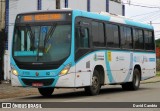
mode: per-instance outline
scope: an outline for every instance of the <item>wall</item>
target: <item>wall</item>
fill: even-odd
[[[87,0],[68,0],[68,7],[72,9],[76,9],[83,10],[87,11]]]
[[[0,32],[3,28],[4,30],[5,24],[5,0],[0,0]]]
[[[42,0],[42,8],[40,9],[45,10],[52,10],[56,9],[56,0]]]
[[[106,12],[106,0],[90,0],[90,11],[93,12],[102,12],[100,11],[105,12]]]
[[[109,12],[112,13],[120,15],[123,15],[122,5],[116,2],[110,1],[109,2]]]
[[[4,74],[5,72],[4,79],[6,80],[10,79],[10,56],[11,44],[13,33],[14,24],[16,16],[19,13],[33,11],[37,10],[37,0],[32,0],[32,2],[29,0],[9,0],[9,23],[5,25],[8,25],[8,50],[5,51],[4,60]]]

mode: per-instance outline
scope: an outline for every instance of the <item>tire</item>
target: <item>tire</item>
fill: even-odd
[[[85,87],[85,91],[87,95],[89,95],[93,96],[94,95],[98,95],[99,94],[101,85],[100,84],[100,76],[98,71],[96,70],[95,69],[93,74],[92,81],[92,85],[90,86]]]
[[[138,90],[140,85],[140,74],[139,70],[135,68],[133,72],[133,75],[132,82],[130,82],[122,84],[122,89],[127,90]]]
[[[51,96],[54,90],[54,88],[38,88],[39,93],[43,96],[46,97],[47,97]]]

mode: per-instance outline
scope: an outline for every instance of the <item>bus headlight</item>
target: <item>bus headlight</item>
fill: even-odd
[[[18,74],[17,70],[13,69],[12,71],[12,75],[13,74],[16,76],[18,76]]]
[[[18,72],[11,64],[11,71],[13,75],[18,76]]]
[[[68,64],[60,73],[60,75],[64,75],[68,73],[69,69],[70,71],[71,64]]]
[[[17,76],[18,76],[18,74],[17,70],[13,69],[12,70],[12,74],[13,74]]]

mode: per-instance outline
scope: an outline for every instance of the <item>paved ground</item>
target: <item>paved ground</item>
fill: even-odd
[[[0,84],[0,99],[12,98],[17,97],[22,97],[26,96],[39,95],[39,93],[36,88],[27,88],[17,87],[13,87],[9,84],[2,83],[4,84]],[[77,89],[79,90],[75,89],[55,89],[55,90],[54,94],[58,94],[63,93],[61,94],[68,92],[72,92],[81,91],[84,89]],[[158,76],[153,78],[140,82],[143,84],[148,83],[158,82],[159,81],[160,83],[160,76]],[[110,88],[119,87],[120,89],[122,88],[118,85],[119,86],[104,86],[107,88],[112,87]],[[113,89],[113,93],[114,91],[116,89]]]
[[[135,91],[123,91],[120,85],[110,86],[103,87],[100,93],[100,95],[94,96],[86,96],[82,89],[77,90],[73,89],[61,89],[55,90],[54,94],[49,98],[45,98],[39,95],[36,89],[30,89],[22,88],[12,87],[7,84],[0,85],[0,89],[6,90],[7,89],[6,93],[10,95],[14,92],[17,92],[16,96],[17,95],[21,95],[21,97],[11,98],[5,99],[0,99],[0,102],[160,102],[160,82],[158,82],[159,78],[156,77],[146,81],[142,82],[142,83],[139,90]],[[110,108],[112,109],[98,108],[88,108],[90,109],[85,108],[81,109],[61,108],[60,109],[56,108],[54,109],[26,109],[23,111],[76,111],[102,111],[148,111],[160,111],[160,109],[135,109],[119,109],[121,108],[116,109]],[[14,109],[4,109],[1,111],[14,111]],[[20,111],[23,109],[15,109],[15,111]],[[28,95],[25,96],[26,92]],[[0,92],[1,94],[3,93],[1,92]],[[3,85],[3,89],[2,87]]]
[[[37,95],[28,96],[16,98],[4,99],[0,99],[0,102],[160,102],[160,95],[159,97],[160,89],[160,82],[154,82],[156,83],[151,83],[141,84],[141,86],[139,90],[135,91],[123,91],[119,85],[107,87],[107,88],[105,87],[101,90],[100,95],[94,96],[85,96],[85,94],[83,91],[79,91],[64,93],[64,92],[59,93],[57,92],[49,98],[45,98],[41,96]],[[140,111],[159,111],[160,109],[155,109],[149,108],[151,109],[146,109],[140,108],[142,109],[137,108],[125,109],[119,109],[121,108],[116,109],[110,108],[111,109],[99,108],[85,108],[81,109],[61,108],[57,108],[55,109],[31,109],[25,109],[25,111],[29,111],[27,110],[34,111],[76,111],[99,111]],[[23,109],[4,109],[2,111],[20,111]],[[66,103],[61,103],[64,104]],[[67,89],[66,90],[67,92]]]
[[[0,101],[4,101],[21,102],[160,102],[160,95],[159,97],[160,89],[160,82],[155,82],[157,83],[153,83],[141,84],[140,89],[136,91],[126,91],[122,90],[121,86],[117,85],[113,86],[102,87],[100,94],[101,95],[93,96],[86,96],[83,90],[79,89],[80,90],[73,91],[66,89],[66,91],[65,92],[59,91],[57,90],[51,97],[47,98],[43,97],[38,94],[30,96],[28,96],[17,98],[5,99],[1,99]]]

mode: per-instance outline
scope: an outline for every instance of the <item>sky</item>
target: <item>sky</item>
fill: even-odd
[[[156,39],[160,38],[160,0],[121,0],[124,2],[122,3],[126,3],[125,6],[125,13],[126,17],[134,20],[146,23],[150,24],[149,23],[151,22],[154,27],[155,33],[155,37]],[[128,5],[129,1],[130,1],[130,5]]]

